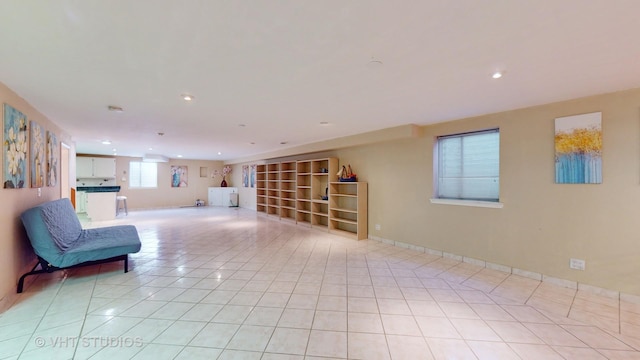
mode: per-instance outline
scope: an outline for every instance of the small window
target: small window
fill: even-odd
[[[130,162],[129,171],[129,176],[130,180],[129,184],[129,188],[157,188],[157,164],[149,162]]]
[[[441,199],[473,200],[499,202],[499,129],[437,137],[436,152],[434,157],[435,189],[435,197]]]

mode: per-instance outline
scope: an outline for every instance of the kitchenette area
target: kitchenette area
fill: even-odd
[[[91,221],[102,221],[115,219],[116,213],[116,196],[121,187],[116,184],[116,158],[107,157],[83,156],[79,155],[76,158],[76,211],[79,216],[85,216]]]

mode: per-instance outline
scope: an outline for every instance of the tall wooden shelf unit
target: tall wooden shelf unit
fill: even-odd
[[[296,171],[297,186],[296,189],[296,222],[299,224],[326,230],[328,229],[328,200],[323,200],[322,197],[326,196],[329,182],[337,180],[337,176],[338,158],[323,158],[325,159],[303,160],[297,162]]]
[[[279,163],[272,163],[267,165],[267,214],[273,216],[280,217],[280,165]]]
[[[311,161],[298,161],[297,166],[296,179],[297,177],[296,198],[296,221],[298,224],[311,226]]]
[[[366,182],[331,182],[329,193],[329,232],[338,234],[359,240],[368,238],[368,212],[367,201],[368,187]]]
[[[257,165],[256,173],[257,191],[257,211],[302,225],[308,226],[358,239],[367,239],[367,182],[338,182],[338,158],[324,158],[311,160],[287,161],[262,165]]]
[[[268,205],[267,196],[267,178],[266,165],[260,164],[256,166],[256,195],[257,193],[256,208],[257,212],[262,213],[267,213],[267,203]]]
[[[296,161],[280,162],[280,218],[285,220],[296,221]]]
[[[324,159],[311,160],[310,167],[311,171],[310,180],[311,185],[310,192],[311,214],[311,226],[326,230],[329,224],[329,204],[328,197],[325,201],[323,197],[328,195],[329,188],[329,183],[337,180],[337,176],[338,158],[326,158]]]

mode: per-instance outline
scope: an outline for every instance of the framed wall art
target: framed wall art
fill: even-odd
[[[243,187],[249,187],[249,166],[247,165],[243,165],[242,168],[242,179]]]
[[[602,112],[596,112],[587,114],[563,117],[555,119],[555,182],[559,184],[602,184]]]
[[[27,124],[27,117],[19,111],[7,104],[3,105],[3,149],[4,153],[3,160],[3,188],[24,188],[26,185],[27,171],[27,151],[28,147]]]
[[[30,144],[29,148],[30,162],[30,170],[31,188],[39,188],[44,186],[45,182],[45,165],[46,161],[45,156],[45,135],[44,130],[41,125],[34,121],[30,121]]]
[[[188,166],[179,166],[171,165],[171,187],[188,187]]]
[[[58,173],[58,168],[59,150],[58,141],[56,135],[52,131],[47,131],[46,136],[46,160],[47,158],[46,169],[47,185],[52,187],[57,185]]]
[[[256,186],[256,164],[252,164],[250,167],[250,186],[251,188],[255,188]]]

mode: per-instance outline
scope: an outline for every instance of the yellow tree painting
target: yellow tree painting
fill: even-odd
[[[555,151],[556,183],[563,184],[597,184],[602,183],[602,128],[601,124],[602,112],[586,114],[559,118],[555,119]]]

